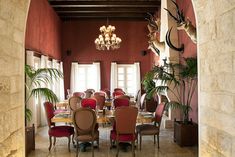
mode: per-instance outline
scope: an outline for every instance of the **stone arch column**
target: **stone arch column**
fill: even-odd
[[[235,47],[233,46],[235,42],[235,20],[234,16],[235,12],[235,1],[231,0],[221,1],[223,0],[192,0],[194,5],[196,15],[198,40],[199,86],[199,154],[204,157],[209,156],[233,156],[235,153],[235,79]],[[0,123],[0,156],[24,156],[24,59],[25,55],[24,50],[25,31],[28,8],[30,0],[23,0],[19,1],[11,0],[0,0],[0,35],[1,39],[0,46]]]
[[[197,24],[197,33],[198,41],[197,45],[198,49],[199,85],[198,89],[199,93],[198,97],[199,99],[199,156],[207,157],[208,156],[235,156],[235,87],[235,29],[235,1],[229,0],[224,1],[216,0],[192,0],[195,12]]]
[[[29,4],[30,0],[0,0],[0,156],[20,156],[18,157],[25,156],[25,148],[24,113],[24,73],[25,55],[24,51],[25,33],[26,22]]]

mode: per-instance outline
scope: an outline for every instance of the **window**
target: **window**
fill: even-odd
[[[86,64],[84,64],[72,63],[71,74],[71,84],[70,89],[71,87],[71,92],[84,91],[87,89],[91,88],[96,90],[96,91],[100,90],[100,63]]]
[[[129,95],[134,96],[140,88],[140,71],[139,64],[138,62],[133,64],[117,64],[113,62],[112,64],[111,62],[111,90],[112,92],[114,88],[121,88]]]
[[[119,87],[123,89],[126,93],[130,95],[134,95],[134,88],[132,82],[133,84],[134,70],[133,65],[118,65],[118,73],[117,78],[118,76],[117,83],[117,87]]]

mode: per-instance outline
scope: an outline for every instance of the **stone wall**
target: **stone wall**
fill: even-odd
[[[199,124],[200,128],[199,132],[200,138],[199,144],[200,156],[204,157],[211,156],[215,157],[222,156],[231,157],[235,155],[235,45],[235,0],[193,0],[194,6],[196,12],[198,31],[198,45],[199,71]]]
[[[0,0],[0,157],[13,156],[20,157],[24,156],[24,91],[24,39],[26,20],[29,0]]]
[[[212,157],[223,156],[231,157],[235,155],[235,67],[235,47],[233,46],[235,42],[235,0],[193,0],[194,7],[196,12],[198,35],[198,48],[199,70],[199,126],[200,130],[199,151],[201,157],[214,156]],[[24,77],[24,37],[26,20],[29,0],[0,0],[0,79],[0,157],[11,156],[19,157],[24,156]]]

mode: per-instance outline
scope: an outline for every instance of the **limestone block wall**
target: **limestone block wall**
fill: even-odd
[[[0,0],[0,156],[2,157],[11,156],[20,157],[24,156],[24,37],[26,21],[29,0]]]
[[[198,45],[199,71],[199,123],[200,129],[199,131],[200,139],[199,143],[200,157],[214,156],[231,157],[235,155],[235,29],[235,0],[193,0],[194,6],[196,12],[198,31]]]
[[[197,21],[198,37],[199,82],[199,142],[199,153],[201,157],[206,157],[210,156],[214,157],[221,156],[231,157],[235,155],[235,49],[234,45],[235,41],[235,0],[192,0],[195,9]],[[24,42],[25,26],[29,2],[31,0],[0,0],[0,127],[0,157],[11,156],[21,157],[24,156],[24,68]]]

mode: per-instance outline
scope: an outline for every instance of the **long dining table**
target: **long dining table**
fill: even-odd
[[[110,110],[104,109],[106,110],[96,110],[97,120],[97,122],[101,124],[113,122],[113,121],[115,117],[115,110]],[[73,121],[71,112],[68,110],[63,112],[62,112],[55,115],[51,120],[51,121],[55,123],[57,122],[72,123]],[[137,119],[137,123],[141,123],[141,124],[145,123],[149,123],[153,122],[154,118],[154,114],[152,112],[148,112],[140,111],[138,113]]]

